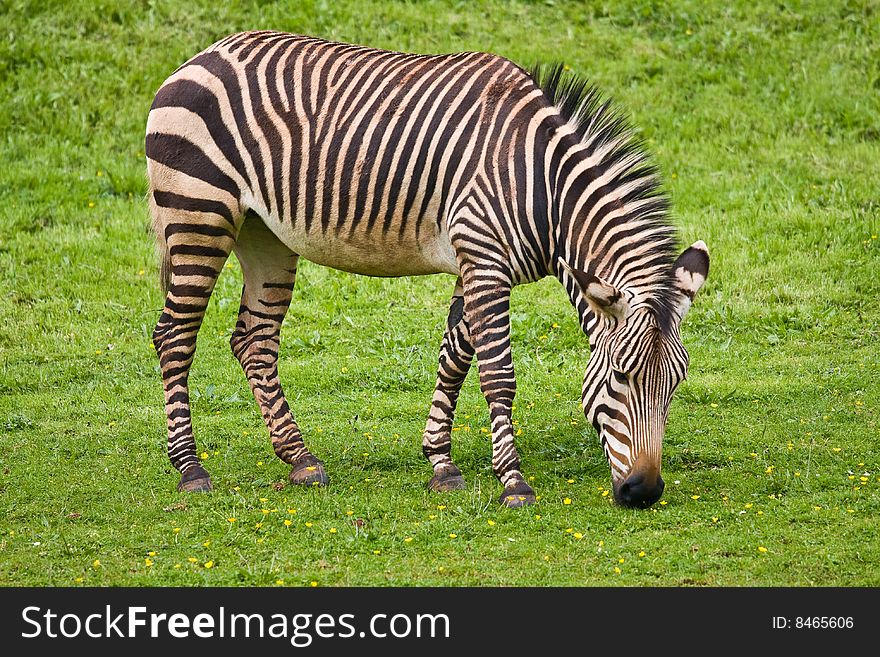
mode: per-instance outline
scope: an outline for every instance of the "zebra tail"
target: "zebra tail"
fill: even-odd
[[[164,240],[159,240],[157,235],[157,253],[160,260],[159,265],[159,277],[163,292],[167,294],[170,288],[171,276],[171,261],[168,247]]]
[[[170,253],[164,233],[164,227],[160,219],[160,215],[152,200],[152,190],[149,195],[151,200],[150,204],[151,216],[151,231],[154,237],[156,254],[159,262],[159,280],[163,292],[167,294],[170,288],[171,276],[171,262]]]

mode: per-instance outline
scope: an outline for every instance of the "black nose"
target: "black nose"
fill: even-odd
[[[644,473],[635,473],[626,478],[615,492],[615,498],[620,505],[635,508],[647,508],[656,502],[661,496],[665,487],[662,477],[658,475],[654,482],[650,483]]]

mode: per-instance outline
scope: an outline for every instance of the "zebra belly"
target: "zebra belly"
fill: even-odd
[[[417,235],[413,231],[402,236],[392,232],[382,236],[381,231],[373,231],[368,234],[357,230],[350,234],[344,230],[337,230],[331,225],[326,232],[315,230],[307,231],[300,227],[269,220],[266,224],[286,246],[299,255],[315,263],[343,271],[370,276],[393,277],[442,273],[459,274],[459,269],[452,244],[445,229],[431,222],[424,222]]]

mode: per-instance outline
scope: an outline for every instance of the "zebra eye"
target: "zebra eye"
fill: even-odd
[[[618,383],[623,384],[628,383],[628,379],[625,373],[615,369],[612,369],[612,373],[614,378]]]

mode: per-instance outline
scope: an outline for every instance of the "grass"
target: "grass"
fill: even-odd
[[[878,413],[880,406],[880,251],[877,182],[880,177],[880,6],[875,2],[676,2],[397,2],[365,0],[356,3],[0,2],[0,160],[0,583],[7,585],[558,585],[880,585]],[[452,280],[447,276],[386,280],[358,277],[303,263],[283,336],[281,373],[292,406],[314,452],[326,461],[333,482],[327,490],[278,489],[288,471],[274,456],[255,404],[228,346],[240,292],[239,266],[232,259],[211,302],[191,380],[197,438],[217,490],[209,495],[178,495],[167,458],[160,376],[149,336],[162,304],[146,217],[143,132],[153,92],[180,63],[227,32],[272,27],[393,49],[432,52],[491,50],[523,63],[558,59],[594,80],[632,114],[664,174],[684,244],[703,238],[713,254],[712,272],[682,329],[692,366],[672,405],[664,453],[665,502],[649,511],[622,510],[610,503],[608,468],[577,401],[588,347],[561,287],[551,279],[514,291],[513,338],[519,386],[515,414],[525,472],[541,498],[531,510],[501,510],[490,464],[487,411],[472,374],[460,402],[453,454],[468,480],[469,490],[440,496],[424,490],[431,471],[419,451]]]

